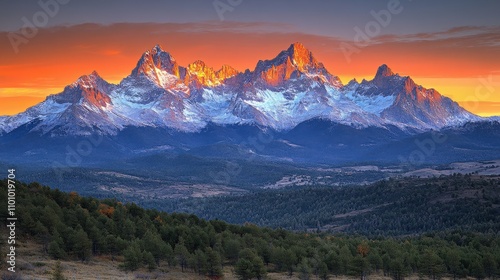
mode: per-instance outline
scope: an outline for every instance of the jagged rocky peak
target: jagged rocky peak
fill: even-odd
[[[256,67],[256,72],[264,71],[274,66],[277,67],[281,65],[285,65],[291,67],[300,71],[307,71],[309,68],[322,67],[313,56],[311,51],[309,51],[303,44],[296,42],[298,43],[291,44],[287,50],[282,51],[274,58],[270,60],[259,61]]]
[[[199,85],[210,86],[211,86],[218,83],[216,79],[216,77],[215,72],[212,67],[208,67],[203,61],[199,60],[197,60],[187,66],[187,70],[190,76],[196,80],[199,84]]]
[[[215,73],[212,67],[208,67],[203,61],[199,60],[197,60],[187,66],[187,70],[188,70],[190,74],[193,74],[199,77],[204,77],[211,78],[215,77]]]
[[[393,125],[420,129],[439,128],[478,119],[450,99],[440,95],[437,91],[418,85],[408,76],[396,75],[385,63],[379,67],[373,80],[359,83],[354,79],[344,87],[337,76],[331,75],[302,43],[294,43],[270,60],[259,61],[254,71],[247,70],[243,74],[226,64],[216,71],[199,59],[185,67],[179,66],[175,59],[158,45],[143,53],[131,75],[127,77],[118,85],[109,84],[95,72],[82,76],[64,89],[62,93],[51,96],[28,111],[4,120],[0,130],[6,133],[35,119],[42,121],[45,127],[84,127],[83,132],[94,127],[109,128],[108,132],[113,133],[120,128],[130,126],[146,126],[175,128],[185,132],[203,128],[208,123],[233,124],[246,122],[279,129],[290,129],[303,121],[318,118],[327,118],[333,121],[355,125]]]
[[[396,75],[386,64],[382,64],[378,69],[375,76],[375,79],[379,78],[392,76]]]
[[[407,93],[411,92],[417,85],[415,83],[412,78],[408,77],[405,77],[404,82],[404,88]]]
[[[207,69],[211,69],[212,71],[212,68],[207,66],[206,65],[203,61],[199,60],[197,60],[190,64],[189,64],[187,68],[190,70],[195,72],[200,71],[205,71]]]
[[[111,99],[108,94],[110,90],[110,84],[100,77],[100,76],[95,70],[91,74],[82,76],[70,85],[66,87],[62,93],[49,96],[48,99],[52,99],[58,103],[70,103],[74,104],[82,102],[99,107],[104,107],[108,104],[112,103]]]
[[[214,71],[212,67],[207,66],[203,61],[198,60],[188,65],[187,70],[191,76],[197,80],[198,85],[209,86],[216,86],[222,84],[226,79],[231,77],[237,75],[239,72],[233,68],[227,65],[223,65],[221,69]]]
[[[313,68],[322,67],[324,66],[318,64],[317,60],[313,57],[312,52],[307,49],[301,42],[297,42],[289,46],[287,50],[288,54],[291,59],[292,63],[297,66],[298,70],[303,71],[307,71],[309,67]]]
[[[407,82],[404,80],[410,77],[403,77],[396,73],[392,71],[393,70],[386,65],[387,64],[383,64],[378,67],[378,68],[373,80],[371,82],[378,86],[379,87],[387,88],[391,88],[402,83]],[[368,82],[369,81],[364,81],[364,83]]]
[[[164,52],[164,51],[160,45],[158,44],[157,44],[152,48],[151,52],[155,53],[159,53]]]
[[[305,74],[316,77],[335,86],[339,87],[342,85],[338,77],[332,75],[325,69],[324,65],[316,60],[311,52],[303,44],[296,42],[298,43],[291,44],[288,49],[280,52],[275,58],[258,62],[254,71],[254,77],[262,80],[267,84],[273,86],[281,85],[286,81],[291,79],[298,78]]]
[[[172,86],[177,87],[181,82],[187,86],[191,84],[197,87],[209,86],[217,86],[223,83],[225,79],[240,73],[231,67],[224,65],[220,70],[216,71],[201,60],[197,60],[185,67],[180,66],[172,55],[162,49],[160,45],[157,45],[151,49],[147,51],[143,54],[132,72],[132,77],[139,77],[144,76],[155,83],[165,88]],[[173,80],[168,76],[173,75],[178,80]]]
[[[157,45],[151,49],[145,52],[141,57],[136,66],[132,72],[132,75],[137,76],[143,74],[150,77],[156,75],[156,70],[163,70],[175,76],[180,77],[180,68],[174,57],[169,53],[163,50],[160,45]]]
[[[239,72],[239,71],[228,65],[224,64],[216,73],[218,79],[220,80],[224,80],[228,78],[232,77],[240,73]]]
[[[79,85],[83,87],[94,87],[99,83],[104,82],[104,81],[96,71],[94,70],[91,74],[85,75],[80,76],[72,85],[74,86],[78,86]]]
[[[357,87],[358,88],[360,84],[357,80],[358,79],[354,78],[353,79],[349,81],[346,85],[343,86],[343,90],[347,92],[348,91],[355,91]]]

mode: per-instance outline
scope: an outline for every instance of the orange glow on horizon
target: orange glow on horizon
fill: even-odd
[[[0,109],[1,115],[13,115],[26,110],[26,109],[39,103],[46,99],[43,97],[21,96],[15,97],[0,97]]]
[[[361,48],[347,59],[339,46],[342,41],[338,39],[301,33],[285,33],[239,32],[223,29],[211,32],[203,30],[179,31],[179,24],[124,24],[103,25],[89,24],[41,29],[38,35],[25,44],[19,46],[19,53],[15,54],[7,39],[0,41],[0,51],[3,55],[0,59],[0,115],[16,114],[41,101],[48,95],[58,93],[82,75],[89,74],[95,70],[108,82],[118,83],[132,71],[143,52],[158,44],[175,57],[179,65],[186,67],[198,59],[218,71],[224,63],[240,71],[247,69],[253,70],[259,60],[271,59],[294,42],[302,42],[331,73],[339,76],[345,85],[353,78],[372,80],[378,66],[385,63],[395,72],[412,77],[416,83],[428,88],[434,88],[442,94],[451,98],[474,113],[485,116],[500,115],[500,67],[500,55],[496,55],[497,49],[489,46],[478,46],[474,49],[462,48],[459,42],[428,42],[391,42],[376,44]],[[183,28],[189,29],[189,24],[184,24]],[[5,31],[0,36],[6,37]]]

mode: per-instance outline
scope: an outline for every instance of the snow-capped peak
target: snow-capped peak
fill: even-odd
[[[180,71],[179,67],[174,57],[169,53],[165,51],[158,45],[150,50],[145,52],[140,59],[132,72],[132,75],[137,76],[142,74],[149,77],[154,79],[157,74],[157,70],[165,71],[171,74],[179,77]]]
[[[367,111],[374,113],[384,119],[387,123],[391,123],[401,127],[409,126],[421,129],[438,129],[444,126],[458,125],[466,121],[477,120],[478,117],[464,109],[450,99],[442,95],[434,89],[427,89],[423,86],[417,85],[411,77],[397,75],[386,65],[384,64],[379,67],[373,80],[369,81],[364,80],[359,84],[355,82],[351,82],[343,88],[344,93],[352,100]]]
[[[261,61],[260,60],[255,69],[255,72],[265,71],[273,67],[278,67],[281,65],[285,65],[296,70],[303,72],[313,71],[316,68],[325,68],[322,64],[317,62],[317,61],[313,56],[311,51],[306,48],[300,43],[295,43],[290,45],[288,49],[280,52],[276,57],[270,60]]]
[[[92,87],[99,83],[104,82],[104,81],[96,71],[94,70],[91,74],[87,75],[83,75],[78,78],[72,85],[75,86],[80,86],[88,88]]]
[[[36,120],[40,123],[35,127],[44,133],[57,130],[71,134],[91,133],[95,128],[101,133],[112,134],[126,126],[145,126],[174,128],[183,131],[195,131],[204,127],[207,123],[226,124],[253,123],[281,130],[290,129],[302,122],[316,117],[356,126],[376,126],[393,125],[423,129],[434,129],[458,124],[479,118],[437,92],[418,85],[409,77],[396,74],[385,64],[379,67],[373,80],[359,83],[353,79],[344,87],[338,77],[329,73],[322,63],[318,62],[310,51],[302,43],[294,43],[270,60],[259,61],[254,71],[248,70],[242,73],[227,65],[216,71],[199,59],[185,67],[179,65],[170,53],[166,52],[158,45],[143,53],[132,73],[117,85],[108,84],[97,72],[82,76],[64,89],[61,93],[49,96],[45,101],[15,116],[1,118],[0,133],[7,133],[20,126]]]
[[[259,61],[256,66],[253,72],[255,79],[260,79],[266,84],[273,86],[279,86],[289,80],[297,79],[305,75],[305,76],[319,80],[324,83],[328,83],[334,87],[338,87],[342,86],[340,79],[327,71],[323,64],[317,61],[309,50],[301,43],[294,43],[286,50],[282,51],[274,58],[270,60]]]

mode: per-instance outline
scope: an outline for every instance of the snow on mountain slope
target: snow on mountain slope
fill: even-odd
[[[95,71],[92,74],[83,76],[73,83],[65,88],[61,93],[48,96],[46,100],[36,105],[17,115],[7,118],[3,123],[3,129],[8,132],[24,124],[36,121],[39,123],[32,129],[44,133],[51,131],[55,134],[77,134],[75,135],[90,134],[96,130],[104,132],[115,128],[117,124],[110,119],[110,114],[112,114],[112,101],[108,93],[114,87],[102,79]]]
[[[433,89],[427,89],[417,84],[408,76],[404,77],[394,73],[386,64],[380,66],[373,80],[369,81],[364,80],[360,83],[354,80],[352,81],[342,89],[346,96],[366,111],[377,115],[382,118],[384,122],[394,124],[401,127],[409,126],[421,129],[438,129],[447,126],[453,126],[462,124],[468,121],[479,121],[481,118],[467,111],[451,100]]]
[[[279,53],[275,58],[258,62],[253,71],[240,72],[226,65],[217,71],[200,61],[196,61],[185,67],[179,65],[173,56],[157,45],[143,54],[132,72],[117,85],[108,84],[96,72],[81,77],[58,94],[49,96],[46,100],[17,115],[0,117],[0,134],[5,134],[25,124],[36,123],[32,130],[40,133],[80,135],[95,133],[114,134],[128,126],[171,128],[187,132],[198,131],[209,123],[222,124],[255,124],[280,130],[288,130],[305,121],[316,118],[326,119],[356,127],[395,125],[420,129],[435,129],[480,119],[437,91],[416,85],[410,77],[403,77],[393,73],[389,67],[382,64],[373,80],[359,83],[354,80],[344,86],[338,77],[329,73],[323,65],[301,43],[294,43],[286,50]]]
[[[386,109],[394,103],[396,96],[392,95],[377,94],[367,95],[360,94],[357,92],[365,92],[369,90],[369,86],[365,84],[359,84],[355,79],[345,86],[343,90],[346,96],[356,104],[367,112],[375,114],[379,116],[382,111]]]
[[[49,96],[46,100],[37,105],[32,107],[21,113],[10,117],[2,117],[2,130],[7,133],[22,125],[26,124],[35,120],[40,120],[48,122],[55,122],[55,119],[71,105],[71,103],[59,103],[54,100],[53,96]]]
[[[253,72],[253,79],[256,85],[264,84],[264,86],[283,86],[287,81],[296,79],[305,76],[312,82],[317,82],[326,83],[338,88],[342,86],[342,84],[339,78],[329,73],[323,65],[314,58],[313,54],[300,43],[294,43],[286,50],[281,52],[272,60],[259,61],[256,66]]]
[[[323,118],[343,123],[353,123],[352,118],[357,119],[353,121],[358,125],[366,126],[371,125],[381,125],[376,118],[355,118],[356,115],[366,115],[363,109],[341,94],[339,90],[342,86],[340,79],[327,71],[322,64],[315,59],[312,53],[299,43],[294,43],[286,50],[281,52],[273,59],[258,62],[253,72],[243,75],[243,81],[236,102],[235,115],[248,121],[254,121],[261,125],[280,130],[289,129],[304,121],[314,118]]]
[[[167,52],[163,51],[159,45],[156,45],[153,49],[146,51],[141,57],[136,66],[133,70],[131,76],[136,77],[142,76],[147,78],[147,79],[163,88],[169,88],[177,86],[178,83],[182,83],[182,79],[186,76],[186,70],[184,67],[180,67],[174,58]]]

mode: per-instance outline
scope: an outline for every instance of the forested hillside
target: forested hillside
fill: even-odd
[[[457,175],[452,176],[426,179],[408,178],[383,180],[366,186],[328,187],[322,186],[292,189],[270,190],[237,196],[224,196],[194,199],[148,201],[148,205],[167,211],[194,213],[205,219],[219,218],[232,223],[242,224],[249,221],[260,226],[281,227],[295,231],[316,230],[335,232],[353,233],[371,236],[399,236],[419,234],[435,231],[452,230],[470,231],[486,233],[500,233],[500,179],[496,176]]]
[[[251,224],[233,225],[217,220],[207,221],[189,214],[173,214],[142,208],[134,204],[125,204],[112,199],[99,200],[91,197],[82,197],[75,193],[66,193],[33,183],[29,184],[16,183],[16,195],[17,215],[22,224],[17,241],[33,239],[44,245],[46,257],[78,261],[88,260],[100,255],[110,255],[124,261],[118,265],[125,270],[147,269],[154,270],[176,266],[185,271],[193,271],[214,278],[222,276],[222,266],[233,266],[236,273],[241,279],[261,279],[268,272],[274,271],[290,274],[297,274],[306,278],[314,273],[322,279],[340,275],[365,276],[371,274],[382,273],[397,279],[416,274],[434,279],[441,276],[459,277],[494,278],[498,276],[500,265],[500,238],[496,232],[486,233],[474,233],[460,230],[408,237],[371,239],[354,235],[333,235],[322,233],[296,233],[280,229],[261,228]],[[1,214],[5,218],[7,181],[0,181]]]

